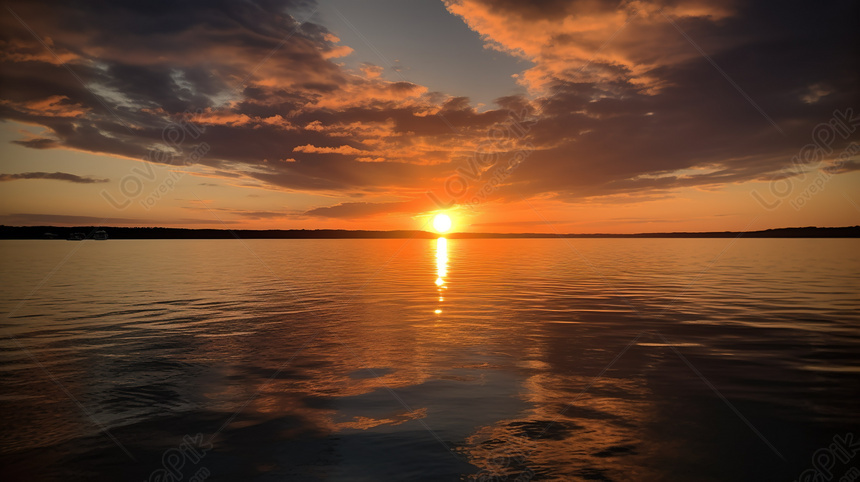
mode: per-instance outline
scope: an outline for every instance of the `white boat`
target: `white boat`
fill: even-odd
[[[107,240],[108,238],[106,231],[102,230],[96,230],[93,236],[94,241],[95,240]]]

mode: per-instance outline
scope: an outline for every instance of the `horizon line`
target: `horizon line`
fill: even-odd
[[[139,226],[135,227],[91,225],[65,226],[42,225],[34,226],[12,226],[0,225],[0,239],[44,239],[49,235],[64,237],[75,232],[99,229],[115,231],[111,239],[224,239],[238,237],[249,239],[377,239],[413,237],[428,238],[444,237],[454,239],[529,238],[562,238],[581,237],[585,238],[700,237],[780,237],[791,238],[814,237],[849,238],[860,237],[860,226],[821,227],[815,226],[774,228],[752,231],[690,231],[623,233],[527,233],[461,232],[443,233],[421,230],[359,230],[322,228],[318,229],[240,229]],[[56,234],[46,230],[61,231]]]

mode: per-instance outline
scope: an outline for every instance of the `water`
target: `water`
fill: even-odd
[[[854,239],[538,239],[532,240],[280,240],[3,241],[0,362],[0,479],[10,480],[163,480],[165,466],[179,480],[790,480],[812,466],[812,453],[848,432],[860,439],[857,405],[860,343],[860,243]],[[831,469],[838,479],[857,460],[836,462]]]

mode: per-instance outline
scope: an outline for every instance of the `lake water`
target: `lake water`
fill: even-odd
[[[2,339],[0,343],[0,477],[4,480],[624,480],[794,480],[813,465],[813,453],[849,433],[860,441],[860,309],[860,241],[849,239],[558,239],[444,240],[211,240],[2,241]],[[860,462],[853,454],[829,465],[836,480]]]

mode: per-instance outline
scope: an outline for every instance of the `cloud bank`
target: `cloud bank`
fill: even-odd
[[[486,200],[502,202],[538,197],[572,202],[609,196],[658,197],[682,187],[710,187],[766,178],[785,170],[816,124],[827,121],[834,110],[852,107],[859,113],[856,1],[834,1],[826,4],[699,0],[610,2],[574,0],[447,0],[444,6],[481,36],[487,47],[529,60],[533,66],[517,77],[529,94],[501,98],[490,110],[478,111],[467,98],[450,96],[410,82],[383,80],[383,68],[367,63],[352,71],[338,62],[352,50],[313,18],[301,24],[315,5],[300,0],[241,2],[199,0],[177,3],[164,1],[87,4],[39,1],[11,2],[2,17],[0,118],[46,127],[46,136],[16,142],[33,149],[71,149],[138,159],[160,159],[151,153],[174,149],[164,141],[165,125],[192,120],[201,136],[184,138],[183,150],[203,141],[211,146],[199,164],[233,177],[249,179],[277,189],[362,198],[361,202],[336,204],[307,211],[305,216],[360,217],[432,208],[424,192],[441,190],[447,178],[490,149],[497,164],[528,144],[531,154]],[[495,143],[493,136],[509,123],[510,111],[527,114],[530,128],[520,137]],[[102,182],[62,173],[27,173],[75,182]],[[498,166],[489,164],[477,174],[487,180]]]
[[[80,176],[68,173],[60,172],[55,172],[51,173],[45,172],[25,172],[27,173],[4,174],[0,173],[0,182],[4,182],[17,180],[40,179],[57,180],[83,184],[102,183],[109,182],[109,179],[97,178],[86,176]]]

